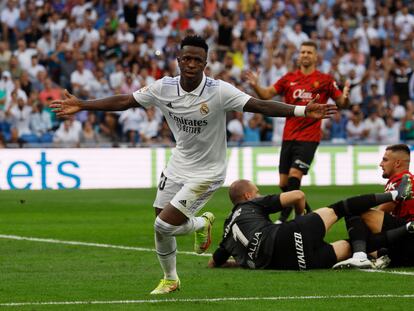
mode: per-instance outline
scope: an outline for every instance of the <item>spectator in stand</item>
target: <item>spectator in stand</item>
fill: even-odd
[[[76,70],[72,73],[70,77],[71,87],[73,91],[74,94],[76,94],[82,98],[86,98],[89,96],[90,84],[94,79],[93,73],[89,70],[84,68],[84,61],[79,59],[76,63]]]
[[[334,143],[345,143],[347,138],[347,132],[346,128],[347,128],[348,119],[345,114],[344,114],[339,111],[337,111],[334,116],[330,119],[327,120],[326,128],[328,132],[328,136],[331,142]]]
[[[406,115],[402,121],[401,128],[402,139],[405,141],[410,141],[414,140],[414,105],[410,102],[408,102],[406,111]]]
[[[262,115],[257,114],[253,114],[255,115],[248,121],[246,126],[244,128],[244,137],[243,142],[245,142],[251,144],[255,144],[260,142],[260,132],[263,119]]]
[[[145,144],[149,144],[157,142],[157,138],[161,125],[155,114],[155,107],[148,107],[146,110],[146,119],[143,120],[140,133],[140,141]]]
[[[9,70],[9,62],[12,55],[11,51],[10,51],[8,43],[4,41],[0,41],[0,71],[7,70]]]
[[[366,135],[365,142],[370,143],[380,143],[382,139],[381,134],[384,133],[385,123],[383,119],[378,116],[378,114],[377,110],[373,108],[370,113],[368,118],[364,120],[364,125],[366,133]]]
[[[393,94],[400,96],[400,103],[405,106],[408,99],[410,95],[409,92],[409,83],[410,79],[413,74],[413,69],[409,65],[408,61],[405,59],[396,59],[395,62],[396,66],[392,69],[391,74],[393,81]]]
[[[17,3],[17,1],[13,0],[8,0],[5,8],[3,8],[1,13],[0,18],[2,29],[3,38],[10,43],[11,46],[14,46],[16,39],[15,27],[20,15],[19,9]]]
[[[243,142],[244,138],[243,114],[243,113],[237,111],[233,111],[232,114],[233,118],[229,121],[227,125],[228,139],[229,142],[239,143]]]
[[[119,122],[122,126],[122,130],[124,137],[125,141],[133,145],[140,141],[140,134],[147,117],[145,110],[142,108],[131,108],[122,112],[119,118]]]
[[[393,118],[391,116],[387,116],[385,119],[385,126],[382,133],[380,133],[381,139],[382,137],[381,144],[391,145],[389,144],[398,144],[400,141],[400,130],[401,126],[400,122],[395,122]]]
[[[62,91],[58,86],[54,85],[51,79],[50,78],[46,78],[44,88],[39,94],[39,99],[44,106],[48,106],[52,101],[57,100],[62,98]]]
[[[10,118],[11,122],[11,127],[13,133],[14,131],[16,136],[20,139],[18,140],[24,141],[33,142],[32,137],[32,133],[30,129],[30,119],[32,111],[32,107],[26,105],[24,100],[21,96],[19,98],[15,89],[11,94],[11,101],[9,106],[6,111],[6,117]]]
[[[362,123],[363,115],[361,111],[353,111],[350,116],[350,118],[346,126],[347,134],[347,141],[351,143],[357,143],[362,142],[366,135],[365,127],[363,121]]]
[[[114,72],[110,74],[109,79],[110,85],[112,89],[115,89],[121,87],[121,86],[124,82],[125,78],[125,75],[123,70],[123,66],[121,62],[117,62],[115,66],[115,70]]]
[[[32,132],[37,138],[38,142],[45,143],[51,143],[53,140],[53,135],[51,134],[52,126],[51,114],[44,110],[44,106],[42,103],[38,103],[33,106],[33,110],[30,119],[30,128]]]
[[[92,146],[96,145],[100,141],[98,133],[95,131],[91,122],[87,120],[83,124],[82,131],[80,137],[80,143],[85,144],[88,146]]]
[[[53,142],[57,145],[63,147],[77,147],[79,144],[82,131],[82,126],[80,122],[71,117],[66,119],[62,122],[60,126],[55,133],[53,138]]]

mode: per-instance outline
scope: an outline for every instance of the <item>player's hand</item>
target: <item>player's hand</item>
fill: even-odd
[[[345,99],[349,98],[350,88],[351,84],[350,80],[346,80],[345,83],[343,90],[343,96]]]
[[[320,104],[316,102],[319,98],[319,93],[315,98],[310,101],[309,102],[306,106],[305,113],[306,117],[309,117],[317,119],[322,119],[329,118],[335,114],[337,110],[337,106],[334,104]]]
[[[254,87],[258,85],[259,76],[259,72],[257,72],[255,73],[249,70],[247,70],[244,74],[245,79],[249,84],[250,86]]]
[[[61,100],[56,100],[52,102],[49,106],[53,110],[51,111],[55,112],[58,117],[64,117],[69,115],[73,115],[81,110],[81,103],[79,99],[75,96],[71,94],[65,89],[63,94],[65,98]]]

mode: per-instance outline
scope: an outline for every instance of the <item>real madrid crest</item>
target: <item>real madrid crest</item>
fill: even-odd
[[[320,84],[319,81],[315,81],[313,84],[313,87],[317,88],[319,85]]]
[[[202,103],[200,109],[200,113],[203,115],[205,115],[209,113],[209,111],[208,104],[206,103]]]

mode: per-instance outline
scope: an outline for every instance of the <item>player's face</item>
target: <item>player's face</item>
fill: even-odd
[[[385,178],[390,178],[393,174],[394,176],[395,169],[396,159],[392,152],[393,151],[387,150],[384,155],[380,164],[381,169],[382,167],[383,172],[382,177]]]
[[[317,56],[316,49],[312,46],[308,46],[305,45],[301,46],[299,54],[299,61],[300,65],[306,68],[313,66],[317,63]]]
[[[207,63],[206,64],[207,55],[206,51],[202,47],[188,46],[184,46],[181,50],[179,58],[177,58],[182,78],[190,80],[201,80],[202,75],[205,67]]]
[[[251,200],[252,199],[259,197],[260,195],[258,187],[255,184],[251,183],[250,183],[249,187],[249,191],[251,196]]]

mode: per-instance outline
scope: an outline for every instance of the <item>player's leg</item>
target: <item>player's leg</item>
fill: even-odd
[[[304,142],[292,141],[290,147],[291,149],[290,154],[291,162],[291,166],[289,170],[287,182],[287,191],[298,190],[300,189],[302,177],[307,174],[315,154],[318,144],[319,143],[313,142]],[[279,219],[282,222],[287,220],[292,209],[291,208],[282,210],[281,215]],[[306,201],[305,207],[308,214],[311,211],[310,207]]]
[[[196,249],[200,254],[207,249],[211,242],[211,226],[214,220],[214,214],[206,212],[200,217],[194,216],[205,204],[216,190],[222,185],[223,181],[214,182],[192,183],[186,184],[182,186],[171,181],[167,181],[162,189],[158,189],[156,202],[154,205],[159,206],[166,205],[156,218],[154,226],[155,230],[155,238],[156,248],[159,260],[164,272],[164,278],[156,289],[151,293],[160,294],[170,292],[179,288],[179,280],[176,271],[176,245],[175,236],[184,235],[195,232],[197,236],[202,236],[199,240]],[[167,281],[175,281],[175,289],[169,290],[168,286],[164,286]],[[165,200],[173,196],[169,203],[165,203]]]
[[[288,183],[289,173],[292,163],[292,158],[293,156],[292,151],[292,147],[293,141],[283,141],[282,143],[279,160],[279,186],[282,191],[285,192],[289,191],[288,187]],[[292,208],[290,207],[285,207],[280,214],[280,216],[276,223],[279,224],[287,220],[291,212]]]
[[[411,198],[412,193],[412,189],[411,182],[407,175],[404,175],[400,184],[397,189],[389,192],[384,193],[370,194],[357,196],[346,199],[335,203],[330,205],[329,208],[332,208],[339,219],[345,216],[354,216],[359,215],[380,204],[388,202],[405,200]]]
[[[169,203],[177,192],[181,189],[183,185],[175,183],[167,178],[162,173],[154,205],[156,214],[156,218],[154,226],[155,247],[158,259],[164,274],[163,278],[159,284],[150,294],[159,294],[171,292],[179,289],[180,284],[176,269],[176,240],[175,236],[170,235],[157,228],[157,221],[160,220],[159,215],[171,204]],[[182,223],[182,215],[175,215],[174,217],[168,216],[169,219],[173,217],[174,221],[168,220],[177,224],[181,220]],[[170,224],[166,224],[167,229]],[[171,214],[167,212],[166,215]]]
[[[358,268],[369,269],[374,268],[373,262],[368,259],[367,252],[367,240],[370,234],[369,230],[363,222],[360,216],[346,216],[345,221],[352,248],[352,257],[345,260],[339,262],[333,266],[334,269],[353,268]]]

